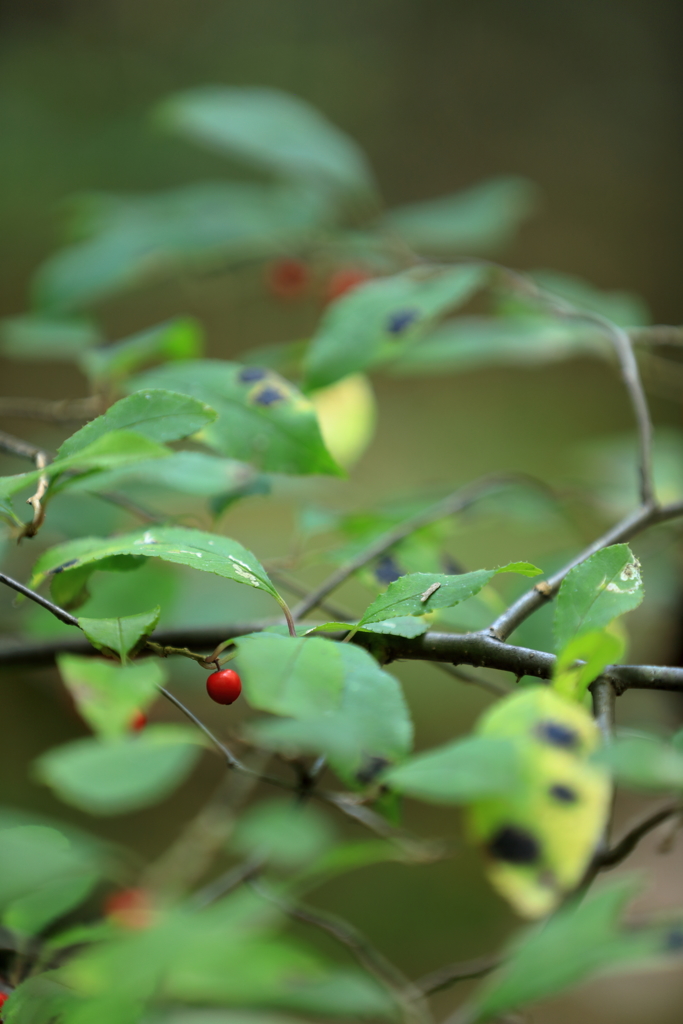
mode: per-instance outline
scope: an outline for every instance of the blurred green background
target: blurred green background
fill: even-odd
[[[681,197],[683,76],[679,42],[680,5],[672,0],[576,0],[572,3],[420,0],[96,0],[0,2],[0,315],[24,312],[30,275],[59,242],[64,198],[82,189],[146,191],[226,175],[222,159],[157,132],[148,117],[149,108],[173,90],[209,83],[273,85],[309,100],[361,144],[370,157],[388,205],[435,197],[499,173],[523,174],[541,187],[541,207],[500,258],[519,269],[546,267],[580,275],[603,289],[628,289],[646,298],[656,324],[683,320],[680,284],[683,201]],[[546,568],[595,534],[607,522],[574,494],[579,446],[630,429],[629,411],[618,379],[603,363],[578,360],[537,369],[501,369],[418,379],[376,378],[380,416],[377,436],[348,481],[306,485],[309,496],[320,503],[360,509],[381,500],[451,487],[490,470],[524,470],[564,489],[569,496],[567,518],[504,520],[495,513],[466,522],[451,542],[453,554],[469,568],[526,558]],[[490,951],[513,927],[512,917],[485,885],[477,859],[462,843],[456,814],[408,806],[408,822],[422,833],[450,837],[455,857],[427,867],[384,866],[366,869],[320,891],[319,902],[351,918],[413,977],[447,962]],[[101,307],[108,337],[120,337],[177,313],[195,314],[207,327],[210,353],[219,356],[308,335],[321,311],[315,299],[285,305],[266,294],[260,269],[249,269],[154,287]],[[86,824],[86,818],[61,806],[28,778],[31,759],[82,730],[51,670],[3,672],[1,698],[6,731],[0,749],[4,801]],[[683,975],[674,972],[597,984],[532,1012],[536,1024],[679,1022]],[[630,618],[631,659],[680,664],[680,553],[667,532],[634,545],[644,563],[648,596],[642,610]],[[425,666],[398,666],[414,712],[420,746],[433,745],[466,730],[488,699]],[[209,755],[190,783],[159,808],[102,823],[102,835],[127,842],[147,857],[159,853],[221,774]],[[164,598],[174,589],[172,621],[200,623],[209,612],[239,618],[264,611],[227,586],[149,566],[149,589]],[[277,500],[253,498],[229,511],[220,527],[266,559],[288,552],[293,524],[292,503],[286,494]],[[85,381],[65,364],[2,362],[3,394],[60,398],[85,394]],[[683,900],[680,851],[654,861],[655,838],[637,860],[655,867],[644,905],[663,907]],[[621,720],[657,726],[682,716],[678,700],[630,694],[620,705]],[[244,712],[206,709],[196,671],[173,665],[174,684],[228,735]],[[680,427],[680,398],[670,390],[651,394],[657,425]],[[8,419],[1,426],[53,448],[65,432]],[[29,543],[5,553],[7,571],[25,579],[33,557]],[[95,506],[92,533],[134,525]],[[53,543],[69,535],[69,508],[65,506],[43,539]],[[27,615],[1,594],[9,634]],[[345,598],[360,605],[365,593],[353,583]],[[451,1006],[460,993],[441,996],[439,1011]],[[633,800],[619,810],[623,817],[638,807]],[[24,468],[7,458],[4,473]],[[33,615],[34,630],[50,628]]]

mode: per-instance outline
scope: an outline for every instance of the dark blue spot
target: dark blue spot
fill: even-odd
[[[494,835],[488,845],[488,853],[496,859],[519,865],[534,863],[540,858],[540,845],[534,836],[525,830],[514,826],[503,826]]]
[[[238,378],[241,382],[246,383],[254,382],[262,380],[267,376],[268,372],[265,368],[254,366],[252,367],[246,367],[239,373]]]
[[[668,952],[677,952],[683,949],[683,928],[676,926],[669,931],[665,938],[665,950]]]
[[[378,582],[382,584],[388,584],[400,578],[403,574],[398,565],[392,556],[388,555],[381,558],[375,567],[374,573]]]
[[[396,312],[390,315],[387,324],[387,331],[392,334],[400,334],[419,317],[419,311],[410,309]]]
[[[539,739],[552,745],[565,749],[574,749],[578,747],[580,743],[580,737],[576,731],[560,722],[548,721],[539,723],[536,729],[536,733]]]
[[[556,800],[563,803],[574,803],[578,801],[578,794],[570,787],[563,784],[555,784],[549,788],[550,795]]]
[[[283,400],[286,396],[277,388],[273,386],[266,386],[259,394],[254,397],[254,403],[265,406],[269,406]]]
[[[68,568],[77,564],[79,560],[77,558],[68,561],[59,566],[52,570],[52,574],[56,574],[61,572]]]

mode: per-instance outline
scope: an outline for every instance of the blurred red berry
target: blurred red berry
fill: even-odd
[[[302,296],[307,289],[310,279],[310,273],[306,264],[297,259],[290,258],[271,262],[266,269],[266,284],[271,294],[280,299],[293,299]]]
[[[130,888],[116,892],[109,896],[104,905],[105,915],[120,926],[134,930],[147,928],[153,923],[154,911],[149,895],[144,889]]]
[[[326,299],[329,303],[340,297],[371,278],[370,274],[360,268],[346,267],[335,271],[329,278],[326,289]]]
[[[4,992],[0,992],[0,1010],[7,1000],[9,998],[9,994]],[[4,1019],[0,1011],[0,1023]]]
[[[141,711],[137,711],[132,719],[130,723],[130,729],[133,731],[139,731],[145,728],[147,721],[146,715]]]
[[[231,669],[225,669],[214,672],[208,677],[206,686],[207,692],[210,698],[217,703],[225,705],[232,704],[239,696],[242,690],[241,679],[237,672]]]

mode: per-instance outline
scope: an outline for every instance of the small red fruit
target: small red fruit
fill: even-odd
[[[5,1002],[9,999],[9,994],[4,992],[0,992],[0,1011]],[[0,1012],[0,1022],[4,1019]]]
[[[120,926],[134,930],[147,928],[153,923],[154,911],[148,894],[144,889],[130,888],[116,892],[109,896],[105,903],[104,908],[105,915],[111,920]]]
[[[326,289],[326,301],[331,302],[352,290],[359,285],[370,279],[371,275],[359,268],[349,267],[338,269],[333,273],[328,281]]]
[[[147,721],[146,715],[141,711],[137,711],[130,722],[130,727],[131,731],[139,731],[145,728]]]
[[[309,270],[306,264],[297,259],[290,258],[276,261],[269,264],[266,269],[266,284],[271,294],[280,299],[292,299],[300,297],[307,289],[310,278]]]
[[[206,686],[207,692],[210,698],[217,703],[225,705],[232,704],[239,696],[242,690],[241,679],[237,672],[231,669],[224,669],[215,672],[209,675]]]

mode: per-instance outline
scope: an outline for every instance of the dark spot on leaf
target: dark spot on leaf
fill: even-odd
[[[266,386],[259,394],[254,397],[254,403],[267,407],[286,398],[285,394],[277,388],[273,386]]]
[[[382,770],[391,763],[382,757],[374,756],[367,758],[364,764],[356,774],[356,778],[358,782],[365,784],[372,782]]]
[[[550,721],[546,721],[538,724],[536,731],[538,738],[551,745],[565,749],[574,749],[578,747],[580,743],[580,736],[574,729],[560,722]]]
[[[680,926],[674,926],[667,934],[665,938],[665,950],[668,952],[677,952],[683,949],[683,928]]]
[[[562,803],[574,803],[578,801],[578,795],[575,790],[568,786],[563,784],[553,784],[549,790],[549,794],[556,800]]]
[[[374,572],[377,581],[382,584],[388,584],[400,578],[403,574],[398,565],[392,556],[388,555],[383,557],[377,562]]]
[[[52,570],[53,575],[61,572],[68,568],[73,566],[77,564],[80,559],[76,558],[66,562]]]
[[[387,324],[387,331],[392,334],[400,334],[415,321],[419,316],[419,311],[412,309],[398,311],[390,315]]]
[[[534,836],[529,832],[515,826],[502,826],[494,835],[488,845],[488,853],[496,859],[519,865],[536,863],[540,856],[540,845]]]
[[[265,378],[268,372],[265,368],[254,366],[252,367],[246,367],[242,369],[238,376],[239,380],[244,383],[249,383],[259,381]]]

